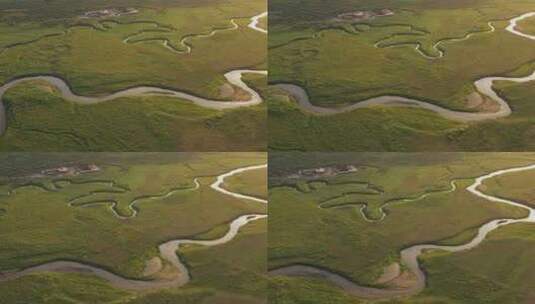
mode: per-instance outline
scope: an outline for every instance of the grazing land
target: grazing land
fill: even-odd
[[[265,153],[191,153],[21,154],[13,153],[1,155],[2,175],[0,179],[0,237],[2,245],[0,249],[0,303],[216,303],[265,303],[266,205],[238,192],[225,193],[215,183],[218,176],[231,173],[238,168],[245,168],[243,172],[258,171],[266,175],[266,168],[251,168],[266,163]],[[250,193],[260,196],[266,186],[257,185],[262,179],[242,180],[239,185],[225,178],[223,182],[231,188],[247,189],[245,182],[249,181]]]
[[[273,87],[269,105],[270,129],[269,147],[273,150],[328,151],[522,151],[532,149],[533,113],[529,104],[533,97],[535,36],[529,33],[534,20],[535,4],[528,1],[456,1],[445,4],[441,1],[368,1],[338,0],[334,2],[312,1],[275,1],[270,2],[269,82]],[[524,16],[513,28],[514,19]]]
[[[268,261],[270,277],[269,299],[273,303],[322,303],[328,299],[332,303],[528,303],[534,296],[528,284],[533,278],[529,270],[531,253],[535,248],[530,236],[534,226],[533,195],[528,181],[535,171],[535,155],[527,153],[436,153],[432,154],[374,153],[279,153],[270,154],[269,196],[270,206]],[[512,272],[519,275],[508,276],[507,264]],[[517,243],[519,250],[510,250]]]
[[[220,0],[192,1],[76,1],[43,1],[31,0],[22,2],[0,1],[0,93],[3,104],[0,116],[0,149],[11,151],[177,151],[241,151],[264,150],[266,143],[265,123],[266,113],[262,96],[254,96],[259,89],[265,86],[266,52],[267,34],[261,31],[266,18],[259,18],[258,28],[249,27],[252,18],[267,11],[265,1]],[[29,76],[55,76],[53,80],[41,77],[33,78]]]

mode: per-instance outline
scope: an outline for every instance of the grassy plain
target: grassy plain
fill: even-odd
[[[322,303],[337,304],[359,304],[364,302],[347,295],[335,287],[320,279],[292,277],[272,277],[270,279],[268,296],[270,303],[281,304],[318,304]]]
[[[207,109],[194,105],[189,102],[167,97],[130,97],[93,105],[79,105],[64,100],[51,88],[45,84],[28,83],[10,90],[4,98],[7,113],[8,129],[0,141],[0,151],[56,151],[60,149],[64,151],[234,151],[265,150],[266,136],[266,113],[264,105],[222,111]],[[255,88],[264,86],[266,77],[248,76],[246,81]]]
[[[465,190],[475,177],[498,169],[529,164],[535,161],[533,154],[518,154],[440,153],[436,154],[362,153],[271,153],[270,158],[270,206],[268,267],[272,269],[289,264],[308,264],[328,269],[363,285],[382,286],[376,282],[386,266],[399,261],[399,251],[411,245],[425,243],[462,244],[473,238],[477,227],[491,219],[525,217],[527,213],[520,209],[490,202],[475,196]],[[320,279],[272,277],[270,281],[270,298],[276,303],[322,303],[321,299],[332,299],[332,303],[362,303],[357,299],[350,298],[335,287]],[[299,169],[334,165],[336,164],[352,164],[360,166],[360,170],[354,173],[308,180],[308,187],[301,187],[303,180],[288,177]],[[427,291],[406,303],[451,303],[443,299],[447,292],[443,290],[439,292]],[[350,197],[345,201],[339,201],[338,207],[346,204],[346,208],[325,208],[325,201],[343,196]],[[375,195],[363,194],[362,187],[366,182],[382,192]],[[451,179],[462,179],[457,182],[458,189],[450,193],[436,191],[446,190]],[[399,202],[398,198],[415,198],[424,193],[432,193],[425,198],[409,202]],[[376,221],[368,222],[359,211],[362,202],[369,205],[364,211],[367,218]],[[387,202],[391,205],[384,208],[385,216],[381,221],[379,208]],[[383,303],[405,303],[400,300]],[[477,276],[471,280],[477,285]],[[429,270],[430,276],[437,277],[434,273]],[[492,263],[493,258],[484,261]],[[424,266],[427,272],[427,261]]]
[[[518,25],[517,29],[524,33],[531,34],[535,34],[535,21],[532,19],[524,19],[518,23]]]
[[[267,185],[267,168],[252,171],[248,171],[240,174],[229,177],[225,183],[225,187],[235,192],[249,194],[258,197],[267,199],[268,194]]]
[[[398,95],[416,98],[451,109],[467,111],[485,111],[485,105],[472,102],[466,97],[475,92],[473,81],[486,76],[524,76],[533,73],[533,41],[516,36],[504,30],[507,19],[535,9],[534,4],[526,1],[457,1],[445,3],[438,1],[362,1],[340,0],[328,5],[321,1],[293,2],[276,0],[271,3],[269,49],[269,83],[289,82],[305,87],[313,104],[328,107],[342,106],[380,95]],[[533,113],[517,104],[527,104],[533,95],[532,84],[522,85],[523,96],[518,96],[514,88],[504,95],[510,103],[515,113],[508,118],[480,123],[466,124],[447,120],[427,111],[400,108],[390,109],[375,107],[327,117],[317,117],[304,113],[288,102],[286,97],[273,97],[270,103],[270,120],[274,130],[270,136],[270,148],[274,150],[389,151],[421,151],[425,150],[456,151],[509,151],[526,150],[532,147],[530,136]],[[395,15],[362,21],[335,21],[338,14],[361,10],[370,10],[389,7]],[[437,48],[435,44],[443,39],[462,37],[471,32],[480,32],[463,41],[441,43]],[[497,31],[488,34],[490,20]],[[413,49],[417,43],[425,56]],[[443,52],[445,57],[430,59],[424,56],[437,57]]]
[[[531,171],[527,171],[499,176],[484,183],[483,188],[486,192],[498,197],[502,197],[515,200],[516,201],[520,201],[528,206],[535,207],[535,191],[531,186],[535,174]]]
[[[264,18],[260,18],[259,21],[258,25],[259,27],[267,30],[268,28],[268,17],[262,17]]]
[[[72,27],[66,34],[40,40],[30,44],[6,49],[0,58],[3,67],[0,80],[4,81],[22,75],[43,73],[48,74],[59,74],[70,83],[74,91],[80,94],[102,94],[138,85],[153,85],[180,89],[209,97],[218,97],[219,86],[226,82],[222,75],[229,70],[239,67],[261,68],[265,61],[265,36],[242,25],[249,23],[247,18],[265,10],[265,4],[260,1],[247,2],[239,1],[232,1],[224,3],[204,1],[196,5],[184,4],[184,6],[142,9],[139,14],[102,20],[82,19],[73,16],[70,22],[77,24],[97,23],[101,26],[100,31],[90,27]],[[135,33],[151,30],[155,27],[173,29],[172,35],[176,41],[187,35],[209,32],[215,28],[231,28],[230,19],[235,17],[242,17],[236,21],[241,25],[236,31],[223,31],[209,38],[194,39],[191,54],[177,54],[170,51],[157,41],[150,41],[156,37],[145,37],[150,42],[124,43],[123,39]],[[85,10],[92,10],[91,4],[86,3]],[[149,32],[158,37],[159,32]],[[218,45],[216,53],[213,45]],[[105,22],[111,20],[119,23]],[[62,26],[69,28],[69,24]],[[107,47],[94,47],[101,45]]]
[[[398,151],[525,151],[535,148],[531,139],[535,129],[533,116],[535,112],[531,99],[535,92],[534,83],[517,84],[509,82],[500,82],[495,86],[501,96],[505,96],[513,110],[513,114],[505,118],[477,123],[461,123],[448,120],[430,111],[415,109],[389,108],[378,106],[330,116],[318,116],[302,112],[287,94],[277,89],[270,89],[269,102],[269,149],[276,151]]]
[[[447,303],[531,303],[535,296],[531,287],[533,279],[533,254],[535,250],[535,242],[533,235],[535,224],[516,224],[505,227],[490,234],[488,239],[477,248],[466,252],[451,254],[440,252],[430,253],[423,257],[424,264],[430,276],[429,287],[421,296],[433,296]]]
[[[81,95],[103,95],[134,86],[148,85],[175,89],[206,98],[225,100],[239,98],[240,92],[224,93],[227,82],[223,75],[228,71],[241,68],[266,69],[266,35],[248,28],[249,18],[266,10],[266,1],[187,1],[179,3],[167,1],[81,1],[75,5],[60,6],[66,1],[29,1],[22,3],[0,2],[0,84],[15,78],[38,74],[56,75],[66,80],[74,92]],[[62,103],[57,97],[26,84],[8,91],[6,98],[12,115],[7,117],[8,126],[14,123],[14,130],[0,140],[3,150],[50,151],[148,151],[250,151],[265,150],[265,105],[231,111],[208,110],[194,105],[184,105],[182,101],[160,97],[140,97],[118,100],[95,106],[85,107]],[[85,11],[112,7],[135,7],[140,11],[136,14],[101,18],[79,18]],[[186,42],[191,48],[191,53],[181,41],[184,37],[210,33],[213,29],[223,30],[210,37],[191,37]],[[265,86],[265,81],[255,76],[245,76],[255,86]],[[238,29],[232,30],[231,19],[235,19]],[[164,39],[169,42],[170,48],[163,46]],[[24,100],[25,106],[13,105]]]
[[[111,154],[37,155],[4,155],[1,163],[10,174],[2,178],[0,208],[5,211],[0,217],[2,247],[0,251],[0,270],[7,271],[55,260],[72,260],[90,263],[130,278],[141,278],[147,260],[158,255],[157,246],[166,240],[184,238],[217,238],[226,233],[230,221],[242,214],[267,212],[263,205],[232,198],[214,191],[209,186],[214,176],[238,167],[265,163],[265,153],[156,154]],[[146,294],[113,289],[105,281],[86,275],[48,273],[36,274],[0,284],[1,296],[0,303],[68,303],[72,302],[127,303],[220,303],[264,303],[263,279],[265,266],[265,221],[260,221],[244,228],[235,240],[219,247],[188,246],[179,252],[191,271],[193,279],[187,286]],[[66,178],[29,178],[52,165],[86,163],[90,161],[103,167],[103,171],[75,176]],[[117,202],[116,212],[124,216],[132,216],[133,212],[128,206],[133,200],[150,195],[162,195],[173,189],[193,187],[193,178],[200,176],[201,188],[195,191],[183,190],[161,199],[141,200],[133,207],[138,211],[137,216],[122,220],[114,216],[108,205],[83,205],[99,201],[113,200]],[[35,160],[33,168],[27,165],[27,159]],[[243,252],[247,248],[248,256],[242,256],[237,252]],[[7,195],[9,189],[16,189],[11,195]],[[257,187],[255,181],[251,181],[251,187]],[[113,186],[104,181],[114,181]],[[225,275],[226,281],[218,280]]]

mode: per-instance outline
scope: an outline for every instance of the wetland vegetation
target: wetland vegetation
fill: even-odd
[[[446,4],[442,1],[364,1],[340,0],[327,4],[321,1],[282,1],[274,0],[270,2],[269,69],[269,83],[275,86],[269,104],[270,133],[268,146],[273,150],[319,151],[524,151],[532,148],[533,114],[529,105],[533,97],[534,55],[535,36],[530,36],[528,28],[534,17],[526,15],[513,30],[508,29],[515,18],[535,11],[535,5],[528,1],[451,1]],[[307,102],[297,92],[280,89],[280,84],[297,86],[305,90]],[[506,77],[508,81],[490,80],[491,76]],[[468,116],[479,120],[464,120]]]
[[[223,192],[212,186],[218,176],[240,168],[248,168],[243,172],[256,171],[245,180],[239,180],[239,172],[230,180],[224,179],[225,187],[232,189],[247,189],[248,195],[259,197],[265,196],[265,168],[252,168],[266,163],[265,153],[178,153],[26,154],[13,153],[1,155],[2,175],[0,179],[0,219],[2,246],[0,250],[0,303],[213,303],[265,303],[266,205],[243,196],[239,198]]]
[[[271,303],[324,303],[327,299],[331,303],[528,303],[533,295],[528,283],[533,280],[532,274],[524,268],[531,264],[529,254],[534,248],[530,238],[534,224],[530,179],[535,173],[535,156],[529,153],[429,153],[271,153],[270,158],[270,172],[269,179],[270,207],[268,265],[271,274],[269,296]],[[316,174],[303,174],[312,169],[323,173],[332,166],[355,166],[358,170],[334,175]],[[517,244],[521,250],[509,250]],[[508,271],[516,274],[508,277]]]
[[[157,94],[134,94],[95,105],[82,104],[64,96],[50,83],[26,82],[1,93],[6,113],[0,115],[0,149],[10,151],[88,151],[222,151],[241,151],[264,150],[266,142],[266,115],[261,95],[253,104],[239,104],[252,98],[250,90],[256,91],[265,86],[265,76],[244,72],[243,79],[250,86],[237,84],[239,79],[231,81],[225,77],[227,72],[244,68],[257,71],[266,70],[266,33],[248,26],[252,18],[267,11],[265,1],[157,1],[79,1],[74,5],[69,1],[43,1],[31,0],[19,2],[0,1],[0,83],[5,86],[15,79],[38,75],[51,75],[61,78],[76,95],[99,97],[132,88],[145,86],[185,93],[197,99],[219,101],[226,110],[210,108],[191,103],[192,98],[164,92]]]

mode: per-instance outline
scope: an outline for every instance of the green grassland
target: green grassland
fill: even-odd
[[[267,169],[258,169],[260,170],[248,171],[240,174],[229,177],[225,183],[225,187],[235,192],[247,194],[257,197],[264,198],[268,198],[267,181]]]
[[[8,127],[0,143],[0,151],[55,151],[59,149],[65,151],[232,151],[265,150],[266,133],[266,113],[264,105],[222,111],[207,109],[169,97],[130,97],[93,105],[79,105],[61,99],[54,90],[45,84],[30,83],[14,88],[4,97],[5,101]],[[265,77],[253,76],[249,75],[246,79],[251,86],[261,88],[265,83]]]
[[[507,198],[516,200],[533,207],[535,204],[535,190],[530,186],[531,182],[535,176],[532,171],[527,171],[525,172],[520,172],[497,177],[484,183],[485,190],[495,196]]]
[[[0,303],[12,304],[33,303],[71,303],[75,301],[82,303],[105,303],[156,304],[163,303],[190,304],[197,303],[208,304],[212,303],[219,304],[244,303],[249,304],[265,303],[266,280],[264,276],[265,270],[266,220],[249,226],[231,243],[212,248],[215,251],[206,251],[201,248],[184,250],[181,257],[186,259],[190,265],[195,267],[192,272],[193,278],[189,286],[174,290],[169,290],[145,294],[133,294],[112,288],[105,282],[88,276],[76,274],[36,274],[0,285],[2,296]],[[246,252],[247,256],[236,257],[236,252]]]
[[[517,77],[530,74],[533,70],[533,41],[516,36],[504,30],[508,19],[535,9],[534,3],[527,1],[434,1],[364,1],[338,0],[336,4],[319,1],[275,1],[270,2],[269,77],[269,83],[289,82],[305,87],[313,104],[330,107],[341,106],[382,95],[398,95],[419,99],[451,109],[467,111],[480,111],[484,109],[468,102],[467,96],[474,92],[473,82],[480,78],[493,75]],[[400,151],[440,150],[444,151],[499,150],[526,150],[532,146],[529,140],[533,112],[516,105],[528,103],[533,95],[533,84],[515,85],[528,92],[518,93],[512,84],[499,84],[508,88],[504,95],[512,106],[514,114],[507,118],[479,123],[465,124],[447,120],[427,111],[411,109],[374,107],[326,117],[316,117],[302,112],[279,92],[270,101],[270,119],[274,130],[269,145],[273,150]],[[395,15],[358,22],[344,22],[334,20],[338,14],[360,10],[371,10],[389,7]],[[481,32],[464,41],[443,43],[437,48],[432,46],[442,39],[462,37],[471,32]],[[436,57],[440,55],[438,48],[445,53],[444,57],[431,60],[414,50],[415,43],[421,45],[421,51],[427,56]],[[488,21],[493,21],[496,31],[489,34]]]
[[[507,82],[498,82],[496,86],[501,96],[505,96],[513,110],[512,115],[504,118],[476,123],[461,123],[448,120],[430,111],[418,109],[389,108],[378,106],[330,116],[318,116],[302,112],[287,94],[277,89],[271,88],[269,98],[269,149],[277,151],[401,151],[525,151],[535,148],[532,139],[535,122],[533,118],[535,113],[531,99],[535,92],[535,85],[531,83],[522,84]]]
[[[429,287],[421,297],[432,296],[438,300],[431,303],[532,303],[535,296],[531,287],[533,280],[533,255],[535,251],[535,241],[533,237],[534,224],[515,224],[501,229],[492,233],[487,240],[476,249],[462,253],[450,254],[439,252],[427,254],[423,260],[430,276]]]
[[[4,71],[1,80],[5,81],[18,76],[33,74],[56,74],[66,78],[77,94],[103,94],[138,85],[149,85],[181,89],[202,96],[215,98],[219,97],[219,87],[226,82],[222,75],[227,71],[239,67],[261,68],[265,60],[265,34],[264,36],[243,26],[249,20],[242,20],[239,29],[235,31],[222,32],[208,39],[195,39],[194,50],[190,54],[180,55],[170,51],[157,42],[123,43],[123,39],[129,34],[142,30],[140,25],[115,25],[102,33],[91,28],[73,28],[67,35],[42,40],[29,45],[5,50],[0,58]],[[105,45],[106,47],[95,48],[96,45]],[[214,45],[217,45],[218,52],[214,52]],[[243,45],[248,45],[245,53]]]
[[[235,153],[174,154],[38,154],[4,154],[1,164],[10,173],[1,180],[0,208],[4,211],[0,218],[1,235],[0,269],[4,271],[31,266],[55,260],[73,260],[92,264],[130,278],[141,278],[146,260],[157,255],[157,246],[166,240],[182,238],[216,238],[226,233],[230,221],[242,214],[267,212],[264,206],[220,194],[209,187],[214,176],[238,167],[265,163],[265,154]],[[189,246],[179,252],[190,269],[193,279],[189,284],[180,288],[160,291],[150,294],[123,291],[111,287],[104,281],[91,276],[75,274],[41,273],[0,284],[1,303],[200,303],[264,303],[265,239],[266,221],[259,221],[245,227],[235,240],[218,247]],[[69,177],[39,178],[31,176],[52,165],[86,163],[90,161],[102,167],[102,171]],[[133,207],[139,213],[134,217],[128,205],[135,199],[153,195],[160,195],[174,189],[186,189],[160,199],[141,200]],[[117,213],[131,218],[121,220],[114,216],[108,206],[90,204],[102,200],[117,201]],[[200,177],[201,189],[194,191],[188,191],[195,177]],[[248,256],[242,256],[236,252],[243,252],[247,247]],[[33,167],[27,164],[28,158],[35,161]],[[251,180],[251,187],[257,187],[256,180]],[[112,186],[105,181],[114,181]],[[8,196],[9,190],[16,189]]]
[[[422,151],[435,149],[445,151],[450,150],[447,132],[459,131],[459,124],[443,119],[431,113],[422,110],[408,109],[396,109],[380,107],[359,110],[325,117],[304,113],[285,95],[279,95],[270,96],[269,103],[268,120],[269,132],[269,149],[275,151]]]
[[[181,7],[141,10],[139,14],[124,16],[124,20],[114,20],[120,23],[104,22],[101,30],[78,26],[70,29],[66,34],[41,40],[34,43],[5,50],[0,59],[3,67],[0,79],[4,81],[17,76],[40,73],[60,75],[70,83],[74,91],[80,94],[90,94],[107,93],[137,85],[152,85],[182,89],[202,96],[218,97],[218,87],[225,82],[223,75],[226,71],[239,67],[261,68],[265,61],[265,36],[242,26],[236,31],[221,32],[208,39],[193,39],[192,53],[182,55],[173,53],[157,42],[123,43],[123,39],[132,34],[154,28],[154,23],[177,30],[172,32],[176,40],[189,34],[204,33],[216,28],[226,28],[231,26],[229,19],[242,16],[236,21],[241,25],[248,23],[248,18],[266,9],[262,1],[245,2],[241,1],[232,1],[216,5],[207,5],[208,0],[190,8],[188,3]],[[86,4],[86,10],[92,9],[90,4]],[[75,17],[71,22],[82,22]],[[98,22],[91,20],[85,22]]]
[[[532,19],[527,19],[520,21],[518,24],[518,29],[522,31],[523,33],[534,34],[535,32],[535,21]]]
[[[273,277],[269,279],[269,283],[268,296],[270,303],[285,304],[318,304],[322,303],[337,304],[359,304],[364,302],[347,295],[335,287],[320,279],[293,277],[284,277]]]
[[[264,29],[267,29],[268,27],[268,19],[269,18],[265,17],[260,19],[259,20],[258,26]]]
[[[532,154],[507,154],[451,153],[417,154],[381,153],[271,153],[270,158],[270,209],[268,257],[268,268],[273,269],[284,265],[297,264],[312,265],[328,269],[363,285],[378,286],[376,281],[383,271],[383,267],[399,260],[399,251],[411,245],[425,243],[450,244],[463,244],[475,236],[475,228],[491,219],[524,217],[528,214],[522,209],[493,203],[475,196],[464,190],[476,176],[498,169],[529,164],[535,161]],[[276,303],[324,303],[325,299],[332,299],[331,303],[362,303],[357,299],[351,298],[332,285],[320,279],[302,278],[271,277],[269,297]],[[305,180],[287,177],[298,169],[327,166],[337,164],[351,164],[360,166],[358,172],[342,175]],[[451,303],[439,301],[448,293],[426,291],[409,303]],[[451,179],[458,179],[456,191],[449,193],[445,192]],[[398,198],[415,198],[424,193],[432,193],[425,198],[409,202],[401,202]],[[367,221],[359,211],[362,203],[368,204],[363,212],[371,222]],[[378,194],[365,193],[371,184],[371,189],[379,189]],[[377,208],[390,204],[384,208],[385,216],[381,221],[381,211]],[[527,193],[527,181],[523,190]],[[477,285],[477,277],[471,279]],[[403,303],[394,301],[384,303]],[[424,266],[427,272],[427,261]]]
[[[266,35],[248,28],[249,18],[266,10],[266,1],[183,1],[179,3],[170,1],[79,1],[74,5],[68,1],[28,1],[16,2],[6,1],[0,2],[0,84],[22,76],[40,74],[55,75],[65,79],[75,93],[83,95],[103,95],[135,86],[146,85],[169,88],[212,99],[228,100],[234,97],[222,93],[222,86],[227,83],[223,75],[228,71],[241,68],[266,69]],[[113,101],[108,104],[88,107],[69,105],[53,96],[31,88],[31,83],[9,90],[6,98],[12,111],[7,119],[9,127],[14,122],[16,131],[12,131],[0,140],[4,150],[46,151],[50,150],[85,151],[199,151],[252,151],[265,149],[265,106],[260,106],[232,111],[207,110],[180,100],[157,97],[137,98]],[[79,18],[83,13],[92,10],[116,7],[136,7],[140,12],[136,14],[102,18]],[[238,30],[221,31],[209,38],[191,38],[186,43],[191,46],[190,54],[173,52],[162,44],[164,39],[178,52],[188,50],[179,42],[185,37],[198,34],[206,34],[215,29],[232,29],[231,18],[238,24]],[[250,82],[263,87],[265,82],[257,77],[247,76]],[[22,99],[27,105],[22,109],[13,105]],[[36,120],[32,115],[47,117],[48,121]]]

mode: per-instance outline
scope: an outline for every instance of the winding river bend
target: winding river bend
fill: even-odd
[[[188,42],[194,39],[207,38],[211,37],[221,32],[237,30],[239,26],[236,22],[235,17],[229,20],[231,25],[230,27],[214,29],[207,33],[203,34],[193,34],[184,36],[179,42],[180,48],[175,47],[171,45],[171,41],[166,38],[159,38],[149,39],[152,41],[161,41],[164,46],[171,51],[178,54],[189,54],[192,50],[192,45]],[[268,13],[264,12],[249,18],[251,22],[246,26],[253,30],[266,34],[268,30],[258,27],[259,19],[266,17]],[[142,39],[135,41],[131,41],[138,35],[144,32],[142,31],[127,37],[123,39],[123,43],[133,43],[142,42],[147,40]]]
[[[503,226],[518,223],[535,223],[535,209],[514,201],[486,194],[482,192],[478,189],[485,180],[498,176],[523,171],[535,170],[535,164],[525,166],[517,167],[495,171],[478,177],[466,190],[477,196],[492,202],[501,203],[516,207],[522,208],[528,210],[528,216],[521,219],[498,219],[487,222],[480,227],[476,236],[469,242],[462,245],[454,246],[444,246],[429,244],[422,244],[409,247],[401,251],[401,262],[416,278],[415,283],[406,288],[392,289],[384,289],[361,286],[350,280],[342,276],[324,269],[305,265],[292,265],[275,269],[270,271],[270,275],[297,276],[306,276],[321,277],[329,281],[342,289],[347,293],[360,298],[375,299],[384,299],[405,296],[409,296],[417,294],[423,290],[426,285],[426,276],[419,264],[418,258],[424,251],[431,250],[442,250],[450,252],[457,252],[469,250],[476,247],[484,241],[489,233]]]
[[[259,22],[259,19],[267,17],[268,13],[267,11],[266,11],[251,18],[251,22],[248,25],[248,27],[254,30],[267,34],[267,30],[262,28],[258,26]]]
[[[494,112],[467,112],[451,110],[428,102],[416,99],[393,95],[385,95],[364,100],[347,106],[336,108],[324,107],[313,105],[310,101],[308,94],[304,88],[294,84],[286,83],[282,83],[273,85],[291,94],[296,100],[298,105],[303,111],[320,116],[334,115],[379,105],[391,107],[409,107],[425,109],[433,112],[445,118],[456,121],[465,122],[471,122],[502,118],[511,115],[512,111],[509,105],[493,88],[494,83],[498,81],[507,81],[519,83],[524,83],[535,81],[535,70],[533,73],[524,77],[498,77],[492,76],[479,79],[474,82],[475,89],[481,95],[486,97],[495,102],[498,106],[498,110]],[[509,25],[506,30],[516,35],[533,40],[535,40],[535,36],[522,33],[516,30],[517,22],[524,19],[535,16],[535,12],[530,12],[509,20]],[[469,35],[459,39],[469,39]]]
[[[432,46],[433,50],[439,55],[435,56],[432,56],[426,53],[422,49],[422,44],[417,42],[416,44],[411,42],[407,43],[391,44],[382,44],[382,41],[377,42],[375,45],[376,48],[385,48],[402,47],[414,45],[414,49],[421,55],[426,58],[432,60],[439,59],[444,57],[445,53],[440,47],[443,44],[458,42],[464,41],[470,39],[472,36],[481,34],[492,33],[496,31],[496,28],[493,26],[492,21],[487,23],[489,29],[484,31],[470,32],[462,37],[454,38],[448,38],[440,40]]]
[[[77,95],[71,89],[68,83],[63,79],[55,76],[47,75],[40,75],[16,78],[0,86],[0,137],[5,133],[7,126],[7,122],[3,97],[8,90],[20,84],[31,81],[43,81],[48,83],[58,89],[62,98],[68,101],[80,104],[95,104],[114,100],[123,97],[166,96],[189,101],[199,106],[217,110],[232,109],[260,104],[263,100],[259,93],[247,85],[242,79],[243,74],[256,74],[267,75],[267,70],[236,69],[228,72],[224,74],[226,81],[230,84],[246,92],[249,96],[249,100],[233,100],[229,101],[213,100],[193,95],[182,91],[169,89],[153,86],[138,86],[116,92],[110,95],[94,97]],[[248,27],[262,33],[267,33],[267,31],[257,26],[259,18],[267,16],[267,12],[265,12],[250,18],[251,22]],[[232,18],[233,27],[228,29],[223,29],[213,30],[210,34],[202,36],[212,36],[219,31],[237,29],[237,25]],[[169,46],[168,41],[163,43],[170,51],[177,51]],[[186,43],[186,39],[190,39],[194,36],[182,38],[182,43]]]
[[[444,57],[444,51],[440,49],[440,45],[446,43],[458,42],[466,40],[470,38],[474,35],[479,34],[492,33],[496,31],[496,29],[493,25],[491,21],[487,23],[490,29],[486,31],[474,32],[469,33],[463,37],[458,38],[454,38],[444,39],[437,42],[433,47],[434,49],[438,51],[439,55],[438,57],[434,57],[426,55],[425,53],[421,51],[421,45],[416,46],[416,50],[425,57],[432,59],[436,59]],[[510,20],[508,25],[505,30],[511,33],[524,38],[535,40],[535,35],[531,35],[527,34],[521,32],[516,29],[518,22],[535,16],[535,12],[529,12],[514,18]]]
[[[161,38],[149,39],[152,41],[162,41],[163,45],[168,49],[173,52],[179,54],[187,54],[191,53],[192,49],[192,45],[188,41],[195,39],[203,38],[207,38],[211,37],[220,32],[226,31],[230,31],[238,29],[238,25],[235,21],[235,19],[230,19],[231,26],[227,28],[215,29],[206,34],[193,34],[184,36],[180,41],[179,44],[181,48],[179,48],[172,46],[170,40],[166,38]],[[123,39],[123,43],[133,43],[147,41],[142,39],[137,41],[131,41],[136,36],[144,32],[140,32],[133,35],[127,37]]]
[[[264,165],[259,165],[241,168],[239,168],[218,176],[215,182],[211,184],[211,188],[217,191],[234,197],[240,199],[246,199],[254,201],[265,204],[269,202],[264,199],[248,195],[238,193],[230,191],[222,187],[225,179],[231,176],[240,174],[247,171],[256,170],[260,169],[267,168],[267,164],[262,164]]]
[[[527,34],[521,32],[516,29],[518,22],[529,18],[535,17],[535,12],[531,12],[524,14],[515,18],[511,19],[509,24],[506,30],[514,34],[528,39],[535,40],[535,35],[531,35]]]
[[[110,210],[115,217],[122,220],[134,218],[138,215],[138,210],[137,205],[142,202],[149,200],[163,199],[171,196],[179,192],[194,191],[200,188],[200,184],[198,178],[194,178],[193,182],[195,186],[187,188],[175,188],[170,190],[163,194],[153,195],[141,197],[132,200],[128,206],[128,209],[131,215],[125,216],[120,214],[117,209],[118,202],[114,200],[106,199],[107,200],[88,201],[79,203],[80,200],[89,197],[95,193],[93,193],[72,199],[69,202],[69,206],[74,207],[88,207],[98,205],[108,205]],[[102,191],[97,193],[103,193]]]
[[[345,203],[338,205],[328,206],[324,206],[330,203],[330,199],[319,204],[317,208],[324,209],[333,209],[354,208],[358,208],[360,214],[364,220],[370,223],[374,223],[383,221],[387,215],[386,209],[391,206],[396,205],[413,202],[419,201],[424,199],[432,195],[445,194],[451,193],[457,190],[456,184],[457,180],[451,180],[449,189],[443,190],[426,192],[418,196],[413,198],[409,198],[395,199],[387,202],[379,207],[380,217],[376,219],[369,217],[365,212],[369,205],[365,202],[355,203]]]
[[[5,110],[2,99],[7,90],[25,82],[34,81],[43,81],[48,83],[58,89],[62,98],[68,101],[80,104],[88,105],[111,101],[123,97],[131,97],[162,96],[175,98],[189,101],[199,106],[217,110],[232,109],[260,104],[263,100],[259,93],[247,85],[242,79],[243,74],[256,74],[267,75],[267,71],[241,69],[243,70],[234,70],[227,73],[224,76],[227,82],[241,89],[249,94],[249,99],[244,101],[240,100],[228,101],[212,100],[175,90],[149,86],[140,86],[127,89],[105,96],[93,97],[77,95],[73,92],[69,86],[63,79],[53,76],[37,76],[25,77],[13,80],[5,84],[0,87],[0,135],[4,134],[7,126]]]
[[[19,271],[9,272],[0,272],[0,282],[3,282],[20,278],[33,273],[50,272],[92,274],[109,282],[111,286],[122,289],[138,291],[176,287],[180,287],[188,283],[191,278],[188,268],[180,259],[176,252],[183,245],[191,244],[203,246],[215,246],[227,243],[234,239],[242,227],[251,222],[262,219],[267,218],[267,214],[246,214],[238,217],[229,224],[229,229],[225,235],[217,239],[209,240],[178,239],[165,242],[158,246],[160,257],[167,262],[171,264],[176,271],[171,278],[166,279],[144,280],[129,279],[98,267],[78,262],[68,261],[55,261],[27,268]],[[212,189],[226,195],[230,195],[236,198],[250,200],[256,202],[267,203],[267,201],[254,197],[229,191],[220,187],[226,177],[252,170],[256,170],[267,167],[265,165],[254,165],[236,169],[218,176],[216,181],[211,186]]]

